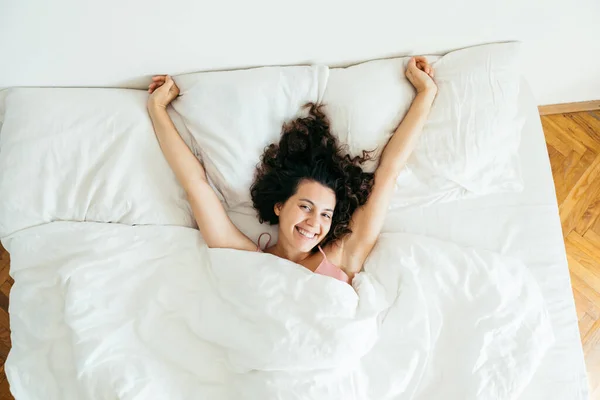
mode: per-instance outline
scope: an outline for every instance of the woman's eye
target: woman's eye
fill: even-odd
[[[331,215],[327,214],[323,214],[323,216],[329,219],[331,219]]]
[[[300,208],[302,208],[308,211],[310,211],[310,208],[309,207],[305,205],[301,205]]]

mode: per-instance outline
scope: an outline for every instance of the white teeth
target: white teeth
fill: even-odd
[[[297,227],[298,232],[304,236],[311,239],[315,237],[316,234],[308,232],[308,231],[301,229],[303,228]]]

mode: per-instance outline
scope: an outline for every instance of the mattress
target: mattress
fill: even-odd
[[[461,245],[489,250],[518,258],[528,266],[540,285],[545,299],[556,339],[555,343],[546,354],[534,377],[520,398],[524,400],[551,399],[579,400],[588,399],[588,388],[583,355],[560,221],[549,159],[536,103],[527,82],[523,80],[520,95],[520,107],[525,123],[520,151],[522,172],[525,190],[520,193],[497,194],[479,198],[396,211],[390,214],[384,227],[383,232],[408,232],[450,241]]]

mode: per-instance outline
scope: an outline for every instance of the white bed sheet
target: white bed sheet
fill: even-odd
[[[489,250],[519,258],[528,266],[538,281],[546,301],[556,341],[548,352],[531,382],[519,399],[526,400],[587,400],[589,396],[585,368],[560,221],[550,165],[542,128],[536,104],[528,84],[524,79],[521,86],[520,109],[526,119],[520,151],[525,190],[521,193],[497,194],[474,199],[396,211],[390,214],[384,227],[384,232],[407,232],[426,235],[466,246]]]
[[[524,400],[552,399],[583,400],[588,398],[587,382],[568,270],[550,167],[536,105],[527,84],[523,82],[520,109],[527,118],[521,149],[523,176],[525,189],[523,193],[494,195],[463,201],[395,211],[390,213],[384,228],[384,232],[404,232],[424,235],[452,242],[464,246],[490,250],[519,258],[528,266],[538,281],[546,301],[556,340],[555,345],[549,350],[531,382],[520,398]]]

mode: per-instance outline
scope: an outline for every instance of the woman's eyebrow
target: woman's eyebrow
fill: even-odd
[[[302,201],[305,201],[309,203],[314,206],[315,206],[314,202],[311,201],[311,200],[304,198],[299,199]],[[335,210],[331,209],[324,209],[324,211],[328,211],[332,212]]]

